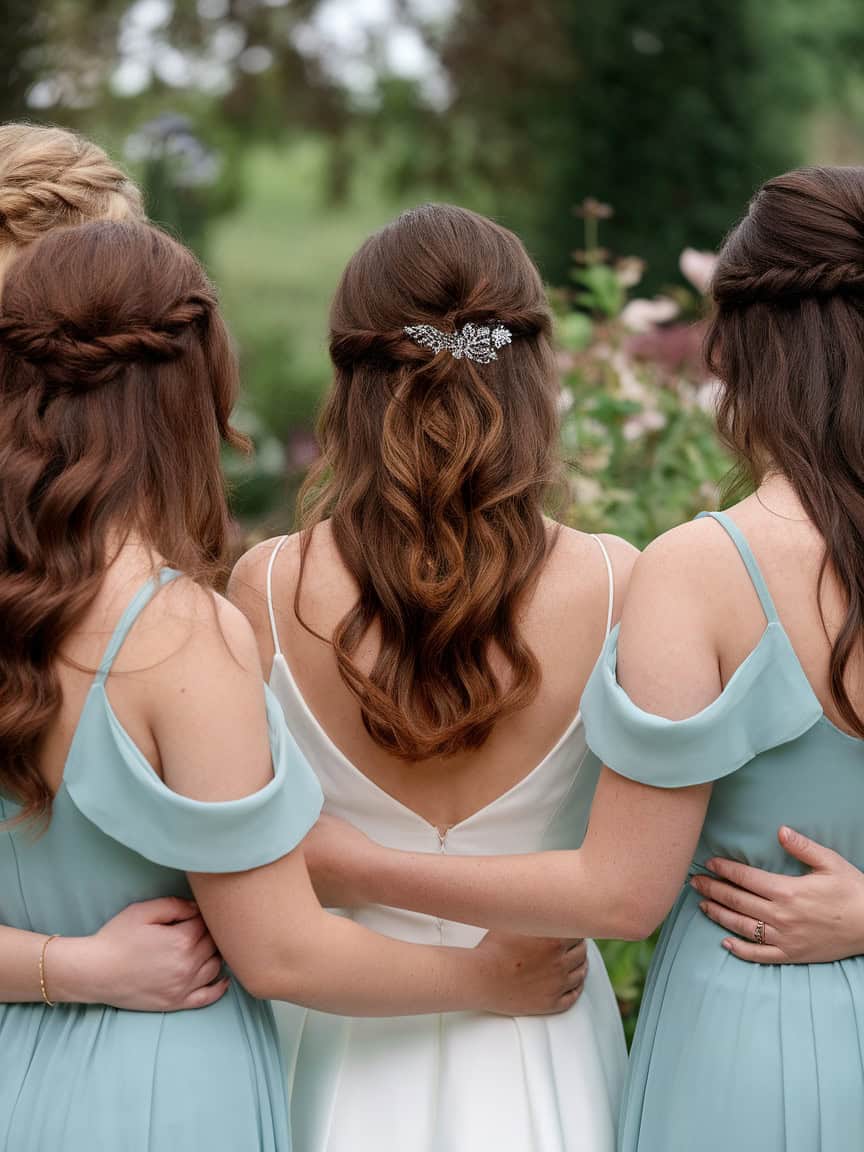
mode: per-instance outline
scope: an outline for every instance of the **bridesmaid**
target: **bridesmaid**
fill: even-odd
[[[221,570],[228,520],[220,470],[220,446],[240,441],[228,422],[237,391],[237,368],[211,286],[193,256],[161,232],[138,222],[102,222],[52,230],[5,269],[0,322],[0,853],[0,921],[37,939],[17,1001],[0,1006],[0,1148],[13,1152],[92,1148],[286,1151],[290,1146],[284,1085],[271,1010],[259,997],[292,999],[324,1010],[375,1015],[482,1007],[494,1012],[560,1010],[573,1002],[582,977],[567,943],[487,938],[475,949],[425,948],[387,939],[320,909],[298,846],[320,812],[321,791],[261,679],[254,638],[243,616],[209,589]],[[192,892],[237,981],[206,1010],[168,1015],[59,1004],[58,973],[86,963],[81,940],[131,901],[159,897],[189,899]]]
[[[101,1002],[141,1011],[206,1006],[225,992],[228,982],[213,980],[219,968],[216,949],[193,902],[170,898],[140,904],[121,913],[82,946],[83,964],[64,965],[65,955],[55,958],[55,982],[68,1000]],[[143,219],[143,209],[138,189],[96,144],[60,128],[21,124],[0,125],[0,277],[17,254],[51,229],[101,219]],[[17,1000],[33,979],[33,951],[39,944],[25,932],[0,925],[0,1000]]]
[[[860,398],[864,369],[864,168],[814,168],[768,180],[723,247],[713,285],[716,309],[707,343],[708,359],[720,382],[718,423],[755,483],[755,494],[729,509],[673,530],[653,544],[635,566],[625,610],[587,687],[582,703],[589,743],[605,763],[583,848],[575,851],[506,857],[439,857],[384,849],[337,822],[325,822],[306,849],[319,871],[350,869],[355,900],[382,902],[521,931],[642,938],[669,915],[652,967],[633,1050],[619,1143],[622,1152],[726,1152],[731,1148],[759,1148],[761,1152],[843,1152],[864,1145],[864,959],[856,955],[837,963],[763,967],[741,962],[719,927],[700,914],[701,890],[719,856],[792,876],[801,870],[774,836],[779,825],[831,844],[855,869],[864,865],[864,567],[864,409]],[[753,948],[778,948],[771,896],[791,886],[777,880],[746,908]],[[731,873],[760,892],[764,874]],[[801,959],[828,959],[816,945]],[[797,882],[818,888],[819,874]]]

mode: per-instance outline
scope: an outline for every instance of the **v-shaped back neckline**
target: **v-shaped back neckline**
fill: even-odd
[[[545,767],[562,751],[574,734],[582,725],[581,708],[575,715],[552,747],[533,768],[498,796],[465,817],[443,829],[397,798],[365,773],[342,751],[317,718],[302,693],[283,653],[279,650],[272,661],[269,685],[274,688],[273,680],[276,669],[281,669],[286,683],[304,718],[332,756],[351,776],[395,809],[422,825],[427,830],[432,830],[440,839],[458,830],[463,830],[513,797],[537,778]]]
[[[304,719],[334,758],[351,777],[365,784],[372,795],[377,795],[395,810],[401,812],[427,831],[432,829],[443,845],[444,837],[456,831],[465,829],[516,795],[538,777],[542,771],[565,747],[574,733],[583,728],[580,708],[551,748],[533,768],[490,802],[443,830],[389,792],[359,769],[338,746],[317,718],[305,699],[282,651],[273,599],[273,570],[280,551],[289,537],[281,536],[273,547],[266,570],[265,591],[274,652],[268,683],[272,689],[275,669],[282,668],[288,688]],[[611,630],[614,607],[614,577],[612,565],[607,549],[598,535],[592,533],[592,538],[598,546],[603,558],[607,575],[608,589],[605,635],[607,641]]]

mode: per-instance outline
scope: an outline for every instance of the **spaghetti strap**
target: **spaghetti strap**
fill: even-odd
[[[272,577],[275,561],[281,549],[289,537],[285,535],[280,538],[272,550],[267,569],[266,582],[266,597],[274,650],[274,655],[282,655],[279,639],[272,593]]]
[[[95,677],[95,683],[101,685],[105,683],[114,661],[136,620],[150,602],[160,588],[178,577],[181,572],[163,567],[156,576],[149,580],[139,589],[123,613],[109,641]]]
[[[751,579],[768,622],[775,623],[779,621],[779,616],[763,575],[747,540],[740,528],[724,512],[701,512],[697,518],[710,517],[717,521],[724,529],[735,545]]]
[[[608,581],[608,602],[605,638],[608,639],[612,626],[614,603],[614,578],[613,569],[608,552],[599,535],[593,534],[591,535],[599,547],[603,555],[607,571]]]

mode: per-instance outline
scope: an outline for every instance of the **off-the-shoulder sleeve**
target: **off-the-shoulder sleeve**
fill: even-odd
[[[619,628],[613,630],[585,688],[581,708],[589,748],[613,771],[636,781],[659,787],[681,787],[709,782],[731,774],[760,753],[801,736],[818,721],[823,711],[781,626],[770,622],[759,644],[732,676],[721,695],[701,712],[678,722],[645,712],[634,704],[617,681],[617,647]]]
[[[225,873],[244,871],[270,863],[291,851],[305,836],[319,816],[324,799],[317,778],[292,737],[276,699],[267,688],[267,711],[274,777],[260,791],[233,801],[203,802],[176,794],[159,778],[120,723],[104,696],[105,706],[94,707],[86,725],[79,725],[64,779],[64,786],[80,812],[108,835],[149,860],[166,867],[191,872]]]

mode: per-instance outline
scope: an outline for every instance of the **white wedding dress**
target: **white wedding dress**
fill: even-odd
[[[598,949],[589,941],[589,974],[581,999],[565,1013],[556,1016],[512,1018],[478,1013],[456,1013],[378,1019],[346,1018],[279,1003],[275,1006],[289,1079],[294,1152],[614,1152],[618,1112],[626,1065],[626,1050],[616,1001]],[[444,834],[373,783],[339,751],[306,705],[280,648],[272,604],[270,578],[280,542],[271,557],[267,591],[276,654],[270,681],[295,739],[319,777],[325,796],[325,811],[349,821],[381,844],[404,850],[489,855],[578,847],[583,838],[600,765],[586,745],[579,713],[550,753],[514,787]],[[471,947],[483,937],[483,929],[375,905],[350,912],[357,921],[378,932],[409,942]],[[612,572],[604,549],[610,580],[609,623],[612,609]]]

